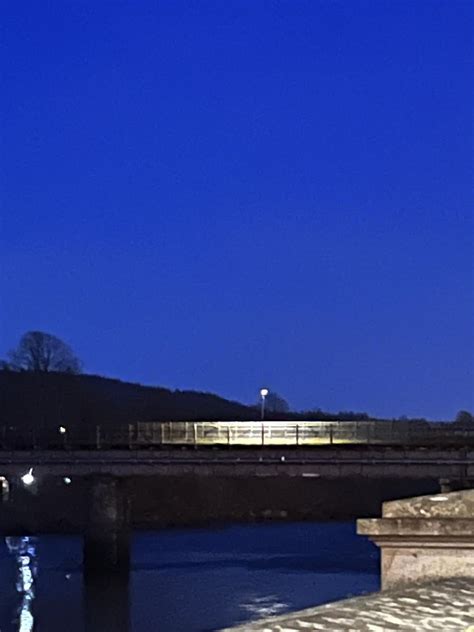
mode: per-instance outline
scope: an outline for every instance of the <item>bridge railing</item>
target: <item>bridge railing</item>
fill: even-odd
[[[21,429],[9,426],[0,426],[0,449],[137,449],[167,447],[239,447],[292,446],[297,447],[331,445],[418,445],[423,446],[438,445],[442,446],[457,445],[474,446],[474,428],[460,427],[450,424],[413,424],[397,422],[290,421],[262,421],[164,422],[141,422],[125,425],[103,424],[86,428],[72,428],[65,426],[46,430],[39,428]]]
[[[137,423],[136,428],[136,436],[134,440],[137,445],[150,445],[243,446],[305,446],[335,444],[362,444],[401,445],[448,443],[461,444],[470,442],[474,444],[474,429],[456,428],[448,423],[438,426],[434,424],[412,425],[395,422],[384,422],[306,421],[302,422],[288,421],[259,421],[237,422],[218,421],[214,422],[193,422]]]

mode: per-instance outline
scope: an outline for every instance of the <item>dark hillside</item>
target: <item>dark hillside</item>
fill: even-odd
[[[118,425],[144,421],[254,420],[260,418],[260,409],[224,399],[214,394],[192,391],[171,390],[159,387],[151,387],[93,375],[0,370],[0,426],[20,427],[34,429],[57,429],[61,424],[71,429],[102,425]],[[267,410],[265,416],[266,420],[344,420],[349,421],[370,419],[366,413],[347,412],[330,413],[319,410],[304,413],[286,412],[272,412]]]
[[[70,427],[111,423],[115,424],[157,420],[210,420],[225,419],[242,420],[255,418],[256,410],[211,394],[189,391],[177,391],[156,387],[149,387],[91,375],[75,375],[56,373],[43,373],[0,371],[0,424],[19,427],[44,427],[53,428],[62,424]]]

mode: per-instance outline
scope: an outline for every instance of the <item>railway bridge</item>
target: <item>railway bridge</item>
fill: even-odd
[[[61,426],[53,438],[39,443],[36,436],[30,441],[5,432],[0,449],[0,478],[2,493],[0,528],[4,533],[73,532],[84,534],[84,554],[87,567],[119,569],[128,565],[130,528],[149,528],[200,519],[240,519],[247,514],[256,517],[310,519],[377,513],[383,500],[446,489],[467,486],[474,478],[474,446],[470,433],[408,428],[359,423],[351,425],[320,422],[191,422],[133,425],[121,430],[120,435],[97,427],[85,438]]]

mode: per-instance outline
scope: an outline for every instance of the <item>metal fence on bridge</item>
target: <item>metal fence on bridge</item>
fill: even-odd
[[[447,444],[474,443],[474,429],[458,427],[452,424],[408,424],[401,422],[385,422],[363,421],[357,422],[335,421],[269,421],[231,422],[184,422],[138,423],[136,427],[136,441],[137,445],[160,444],[170,445],[225,446],[307,446],[345,444],[377,444],[384,445]]]
[[[45,430],[40,428],[23,429],[6,426],[0,427],[0,449],[138,449],[168,447],[246,447],[285,446],[289,447],[337,445],[448,446],[474,446],[474,428],[458,426],[450,423],[359,421],[289,421],[221,421],[141,422],[125,425],[104,424],[87,428],[68,427],[66,423],[62,427]]]

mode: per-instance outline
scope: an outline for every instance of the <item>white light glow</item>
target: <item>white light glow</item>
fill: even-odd
[[[22,592],[27,592],[31,590],[34,581],[33,576],[32,570],[30,566],[31,560],[28,555],[22,555],[19,560],[20,564],[19,575],[20,573],[20,580],[22,587]]]
[[[59,433],[61,434],[65,434],[66,432],[66,427],[62,426],[61,425],[58,429]]]
[[[245,602],[239,607],[244,611],[251,614],[255,617],[264,618],[280,614],[288,609],[288,604],[281,601],[278,595],[269,594],[271,595],[260,596],[254,595],[248,595],[246,604]]]
[[[21,477],[21,479],[24,485],[29,486],[34,483],[35,479],[33,475],[33,468],[29,468],[31,469],[25,474]]]
[[[8,550],[14,554],[17,564],[17,568],[16,589],[21,596],[21,602],[18,609],[17,628],[15,625],[15,629],[19,632],[33,632],[35,625],[32,607],[35,596],[35,580],[37,567],[35,539],[28,537],[7,537],[5,540]]]
[[[269,391],[267,388],[263,388],[260,390],[260,394],[262,398],[264,398],[268,395]]]
[[[63,480],[63,482],[67,485],[71,484],[71,482],[72,482],[70,477],[64,477]]]
[[[30,610],[30,601],[25,599],[25,602],[22,607],[20,615],[19,626],[19,632],[32,632],[34,625],[34,619],[32,614]]]

